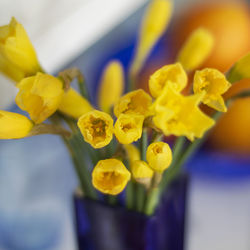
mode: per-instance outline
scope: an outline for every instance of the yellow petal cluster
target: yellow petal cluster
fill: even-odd
[[[228,80],[232,83],[237,82],[243,79],[250,78],[250,53],[249,53],[243,57],[232,66],[234,67],[232,67],[227,75]]]
[[[72,88],[69,89],[69,90],[64,93],[62,99],[58,108],[58,110],[67,115],[77,119],[84,114],[85,114],[90,111],[94,109],[93,108],[87,99],[86,99],[80,95],[77,91]]]
[[[131,176],[130,172],[129,172],[121,161],[116,159],[107,159],[105,160],[100,160],[94,168],[93,172],[92,173],[92,181],[93,185],[95,188],[103,193],[112,195],[116,195],[123,191],[129,180],[130,180]]]
[[[131,144],[126,144],[125,143],[124,148],[126,152],[128,161],[129,161],[129,165],[131,166],[133,162],[133,161],[140,160],[140,153],[138,149],[135,145]]]
[[[0,139],[17,139],[22,138],[27,136],[32,129],[33,127],[33,123],[26,117],[20,114],[0,110]]]
[[[136,52],[131,69],[132,74],[136,74],[140,71],[152,48],[162,35],[166,29],[169,23],[172,14],[173,4],[171,0],[152,0],[149,5],[144,15],[138,39],[137,49]]]
[[[37,72],[41,70],[38,61],[35,51],[31,43],[25,30],[22,25],[15,20],[15,18],[12,18],[10,24],[0,27],[0,71],[13,80],[17,82],[24,78],[24,77],[36,74]]]
[[[123,68],[120,62],[115,60],[109,63],[104,70],[101,80],[101,81],[98,94],[98,104],[101,110],[105,112],[110,113],[112,108],[115,103],[117,103],[124,90],[124,75]]]
[[[101,148],[109,144],[113,137],[113,120],[109,114],[97,110],[93,110],[85,114],[80,117],[77,124],[83,136],[85,141],[95,148]]]
[[[202,100],[202,102],[210,107],[214,108],[214,109],[222,112],[226,112],[227,108],[224,102],[224,100],[222,96],[231,86],[231,85],[226,79],[224,75],[219,71],[215,69],[207,68],[204,69],[195,73],[193,87],[194,93],[200,93],[205,92],[205,94]]]
[[[161,94],[163,90],[166,85],[171,85],[175,90],[179,92],[183,90],[186,86],[188,80],[187,75],[182,66],[179,62],[174,64],[166,65],[159,69],[150,76],[149,83],[149,89],[152,96],[156,98],[157,97]]]
[[[126,94],[120,98],[118,102],[114,107],[114,113],[118,118],[120,114],[130,114],[141,115],[145,117],[149,116],[151,114],[150,109],[149,109],[152,103],[152,99],[150,95],[147,94],[144,90],[140,89],[134,91],[132,91]]]
[[[155,171],[160,172],[162,172],[169,167],[172,161],[172,153],[171,149],[167,143],[161,142],[156,142],[152,143],[148,146],[146,154],[146,158],[150,168],[151,168]]]
[[[145,161],[137,160],[133,162],[131,166],[131,170],[133,178],[136,179],[152,178],[152,177],[154,173],[153,171],[148,165]]]
[[[201,28],[197,28],[199,29],[194,30],[188,38],[186,42],[185,42],[178,55],[177,60],[178,61],[182,64],[185,70],[190,71],[191,71],[199,67],[205,61],[212,51],[214,44],[214,39],[212,34],[207,29]]]
[[[25,78],[18,83],[17,87],[19,91],[16,97],[16,102],[19,107],[23,110],[28,112],[31,118],[34,122],[38,124],[44,121],[56,111],[61,101],[64,92],[63,87],[63,83],[59,79],[47,74],[42,73],[38,73],[34,76]]]
[[[171,135],[181,136],[185,136],[189,139],[193,141],[195,137],[199,138],[202,137],[205,132],[214,125],[215,121],[205,114],[199,109],[199,105],[204,96],[204,93],[196,94],[197,95],[184,96],[179,93],[172,88],[168,86],[166,86],[163,91],[163,92],[156,100],[153,106],[154,111],[155,115],[153,119],[155,126],[162,130],[166,136]]]
[[[114,133],[116,137],[121,144],[129,144],[136,141],[141,137],[144,118],[142,115],[133,115],[121,114],[118,118],[115,124],[114,129]]]

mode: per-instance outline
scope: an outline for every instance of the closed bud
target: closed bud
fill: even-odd
[[[28,136],[33,127],[33,123],[26,117],[20,114],[4,111],[0,111],[0,139],[19,139]]]
[[[93,110],[93,108],[87,99],[81,96],[77,91],[72,88],[69,89],[69,90],[64,93],[62,99],[58,108],[58,110],[65,114],[74,118],[77,119],[83,115]]]
[[[232,83],[237,82],[243,79],[250,78],[250,53],[249,53],[243,57],[232,66],[234,67],[232,67],[227,75],[227,79]]]
[[[130,172],[129,172],[121,161],[116,159],[108,159],[104,160],[100,160],[94,168],[93,172],[92,173],[92,182],[94,187],[98,190],[103,193],[112,195],[116,195],[123,191],[131,177],[131,176]]]
[[[144,63],[151,51],[153,47],[166,30],[172,15],[173,4],[171,0],[152,0],[149,5],[144,15],[137,44],[135,56],[131,68],[131,72],[133,75],[138,73],[141,69]]]
[[[105,112],[110,113],[112,108],[118,101],[123,92],[124,88],[124,75],[123,68],[119,61],[111,61],[105,68],[105,69],[102,76],[98,94],[98,103],[101,110]]]
[[[23,110],[28,112],[31,118],[34,122],[38,124],[44,121],[50,116],[57,110],[62,98],[64,92],[63,87],[63,83],[57,78],[47,74],[42,73],[38,73],[34,76],[28,77],[23,79],[22,81],[17,84],[19,91],[16,97],[16,102],[19,107]]]
[[[127,158],[129,162],[130,167],[131,166],[133,162],[133,161],[140,160],[140,152],[136,146],[132,144],[125,144],[124,147],[126,152]]]
[[[22,79],[27,76],[34,75],[39,71],[41,71],[41,69],[34,49],[23,26],[14,19],[16,18],[12,18],[10,24],[0,27],[0,71],[8,77],[16,82],[20,81]]]
[[[191,71],[197,68],[202,65],[208,57],[212,51],[214,44],[214,38],[212,34],[207,30],[203,28],[199,28],[194,31],[193,31],[184,44],[179,53],[178,56],[177,60],[182,64],[185,70],[190,71]]]
[[[137,160],[133,162],[131,166],[131,170],[133,178],[139,183],[146,186],[147,189],[150,186],[151,180],[153,176],[154,172],[153,171],[148,165],[145,161]]]
[[[162,172],[169,167],[172,161],[172,153],[171,149],[167,143],[161,142],[156,142],[152,143],[148,146],[146,154],[146,158],[150,168],[151,168],[155,171],[160,172]]]

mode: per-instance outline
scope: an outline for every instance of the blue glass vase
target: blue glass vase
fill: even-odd
[[[79,250],[184,250],[184,244],[185,215],[186,207],[186,201],[188,185],[188,179],[187,175],[180,175],[168,188],[162,198],[159,206],[153,216],[147,216],[141,213],[127,210],[122,207],[113,207],[106,204],[88,199],[75,196],[74,199],[76,232]]]

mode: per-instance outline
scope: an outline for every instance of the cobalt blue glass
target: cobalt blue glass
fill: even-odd
[[[74,197],[76,232],[79,250],[184,250],[184,244],[186,202],[188,187],[188,175],[181,175],[167,189],[163,196],[160,204],[154,215],[149,217],[143,214],[127,210],[122,207],[113,207],[100,202],[90,200],[86,198]]]

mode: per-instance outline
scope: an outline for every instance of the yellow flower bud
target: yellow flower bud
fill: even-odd
[[[179,93],[170,87],[166,86],[163,91],[161,95],[157,98],[152,108],[154,110],[155,114],[153,118],[153,121],[156,127],[162,130],[163,133],[167,136],[171,135],[180,136],[185,136],[192,141],[196,137],[201,138],[206,131],[214,125],[215,121],[205,114],[199,109],[199,105],[204,96],[205,92],[196,95],[184,96]]]
[[[137,74],[140,70],[151,51],[153,47],[162,35],[166,29],[169,23],[170,19],[172,15],[173,4],[171,0],[152,0],[149,5],[144,15],[138,39],[137,48],[134,60],[131,69],[131,74]]]
[[[89,143],[92,147],[97,148],[101,148],[109,144],[113,137],[113,121],[110,115],[106,113],[97,110],[93,110],[81,116],[78,121],[78,126],[83,136],[85,141]]]
[[[214,109],[222,112],[226,112],[227,111],[227,107],[225,105],[222,95],[223,94],[231,87],[231,85],[226,79],[224,75],[219,71],[215,69],[207,68],[200,71],[196,71],[194,78],[194,82],[193,87],[194,93],[198,93],[205,92],[205,94],[202,100],[202,102],[210,107],[214,108]]]
[[[129,172],[121,161],[116,159],[108,159],[104,160],[100,160],[94,168],[93,172],[92,173],[92,181],[93,185],[95,188],[103,193],[112,195],[116,195],[123,191],[131,177],[131,176],[130,172]]]
[[[118,118],[115,124],[114,129],[114,133],[119,142],[123,144],[129,144],[136,141],[141,137],[142,133],[142,129],[144,118],[142,115],[133,115],[121,114]]]
[[[186,42],[184,44],[180,51],[177,59],[183,66],[185,70],[190,71],[191,71],[199,67],[207,58],[210,54],[213,48],[214,44],[214,38],[212,34],[207,30],[203,28],[199,28],[195,30],[194,30],[188,38]]]
[[[34,122],[38,124],[44,121],[56,111],[61,101],[64,92],[63,87],[63,83],[59,79],[47,74],[42,73],[38,73],[34,76],[25,78],[18,83],[17,86],[20,89],[16,97],[16,102],[19,107],[23,110],[28,112],[31,118]]]
[[[152,178],[152,177],[154,173],[152,169],[151,169],[145,161],[137,160],[133,162],[131,166],[131,172],[134,179],[141,179],[148,178]]]
[[[33,123],[26,117],[22,115],[15,113],[0,110],[0,139],[17,139],[22,138],[27,136],[33,127]]]
[[[101,110],[110,114],[111,108],[115,103],[117,103],[123,92],[124,88],[124,75],[123,68],[119,61],[111,61],[106,67],[103,73],[100,85],[98,99],[98,104]]]
[[[250,53],[249,53],[243,57],[232,66],[234,67],[232,67],[227,75],[228,80],[232,83],[237,82],[243,79],[250,78]]]
[[[146,154],[146,158],[150,168],[151,168],[155,171],[160,172],[162,172],[169,167],[172,161],[172,153],[171,149],[167,143],[161,142],[156,142],[152,143],[148,146]]]
[[[133,161],[140,160],[140,152],[136,146],[132,144],[125,144],[124,147],[126,151],[127,157],[129,161],[129,165],[131,166]]]
[[[63,96],[60,104],[58,108],[58,110],[65,114],[77,119],[88,112],[93,110],[93,108],[89,102],[88,101],[88,100],[81,96],[77,91],[72,88],[69,89],[69,90],[65,92]]]
[[[118,118],[120,114],[133,114],[142,115],[145,117],[149,116],[151,113],[150,109],[149,109],[152,103],[152,99],[144,90],[140,89],[136,90],[128,93],[121,97],[117,104],[114,107],[114,113]]]
[[[177,63],[173,64],[164,66],[155,72],[150,76],[149,83],[149,89],[152,96],[156,98],[157,97],[161,94],[165,85],[171,85],[175,90],[179,92],[183,90],[186,86],[188,81],[186,73],[180,63]]]
[[[1,26],[0,29],[0,71],[13,80],[17,82],[24,78],[24,77],[36,74],[37,72],[41,70],[37,58],[35,51],[31,43],[25,30],[22,25],[15,20],[13,17],[9,25]]]

